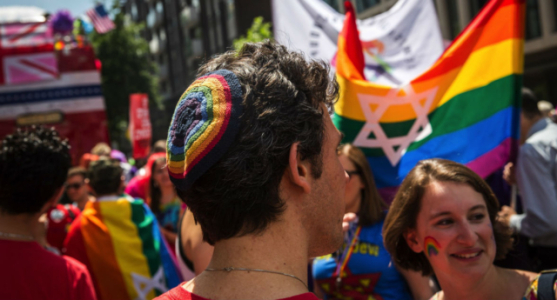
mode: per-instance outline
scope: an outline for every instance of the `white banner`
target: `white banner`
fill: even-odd
[[[388,11],[364,20],[357,20],[366,64],[365,73],[367,80],[387,85],[396,86],[402,85],[410,81],[425,71],[437,60],[444,50],[442,38],[434,6],[431,0],[400,0]],[[334,67],[336,63],[337,39],[343,25],[344,15],[339,13],[321,0],[273,0],[273,6],[274,34],[277,41],[291,49],[301,51],[310,59],[320,59],[330,63]]]

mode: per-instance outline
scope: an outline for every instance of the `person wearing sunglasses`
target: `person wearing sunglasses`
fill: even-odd
[[[46,239],[47,245],[47,249],[55,253],[61,253],[64,241],[68,233],[68,230],[71,224],[79,215],[89,201],[94,201],[95,197],[89,194],[87,174],[87,170],[81,167],[73,167],[68,172],[65,184],[66,197],[70,200],[70,204],[63,204],[59,203],[49,209],[46,215],[47,219]]]
[[[397,269],[395,265],[391,263],[391,257],[384,247],[381,234],[387,206],[377,191],[367,159],[361,150],[350,144],[345,144],[338,148],[339,159],[349,177],[345,192],[345,214],[352,213],[357,214],[357,220],[351,223],[345,237],[345,244],[335,253],[316,258],[313,263],[313,274],[315,281],[315,292],[320,298],[329,299],[369,299],[370,295],[374,299],[428,299],[433,295],[433,291],[429,283],[429,279],[416,272]]]
[[[94,198],[89,192],[87,184],[88,181],[87,176],[87,171],[83,168],[79,167],[75,167],[70,169],[65,185],[66,189],[66,194],[73,204],[78,207],[81,212],[87,203],[88,202],[94,200]]]

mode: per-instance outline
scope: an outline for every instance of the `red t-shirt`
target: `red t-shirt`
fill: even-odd
[[[5,240],[0,240],[0,299],[7,300],[28,300],[45,299],[68,300],[95,300],[96,296],[89,273],[85,266],[72,258],[59,256],[45,250],[37,242],[32,242]]]
[[[56,248],[61,252],[63,251],[63,244],[69,230],[70,226],[75,219],[81,214],[80,210],[76,207],[70,204],[62,205],[61,203],[50,209],[47,213],[48,222],[46,239],[49,245]]]
[[[178,286],[172,289],[158,297],[153,300],[209,300],[209,299],[201,297],[183,289],[182,287],[183,283]],[[287,298],[279,299],[277,300],[320,300],[312,293],[306,293]]]

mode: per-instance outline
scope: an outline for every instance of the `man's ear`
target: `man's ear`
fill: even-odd
[[[301,160],[298,151],[299,142],[291,144],[289,155],[289,163],[288,167],[286,171],[289,178],[293,185],[299,186],[304,192],[309,194],[311,192],[310,175],[310,166],[308,160],[304,161]]]
[[[411,228],[412,229],[407,229],[407,231],[403,233],[403,236],[405,240],[408,245],[412,250],[413,251],[417,253],[423,252],[423,248],[419,243],[417,235],[416,230]]]

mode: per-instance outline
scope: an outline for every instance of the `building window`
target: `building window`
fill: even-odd
[[[361,12],[367,9],[377,5],[380,3],[380,0],[356,0],[356,8],[358,12]]]
[[[148,28],[152,28],[154,26],[156,18],[155,12],[152,6],[151,7],[150,5],[149,10],[147,17],[146,23]]]
[[[529,40],[541,37],[540,17],[539,12],[539,5],[538,0],[527,0],[526,9],[526,32],[525,36],[526,40]]]
[[[132,3],[131,10],[132,19],[135,21],[137,21],[138,13],[137,7],[135,3]]]
[[[470,3],[470,10],[472,18],[472,19],[478,14],[488,1],[489,0],[471,0]]]
[[[557,32],[557,3],[553,2],[554,3],[550,3],[553,7],[553,16],[554,22],[553,27],[554,25],[553,30],[555,32]]]
[[[227,30],[228,34],[229,42],[232,43],[233,39],[237,37],[237,32],[235,14],[235,9],[234,0],[227,0],[228,26]]]
[[[324,0],[324,2],[328,4],[337,11],[340,11],[339,3],[338,0]]]
[[[453,39],[460,33],[460,28],[458,11],[457,4],[457,0],[447,0],[448,18],[449,20],[450,38]]]
[[[217,52],[223,51],[222,50],[224,46],[222,42],[223,42],[223,33],[221,29],[222,24],[222,20],[221,16],[222,12],[220,10],[221,6],[219,5],[221,1],[217,0],[213,0],[212,8],[213,20],[215,23],[214,30],[215,28],[215,43],[217,48]]]

